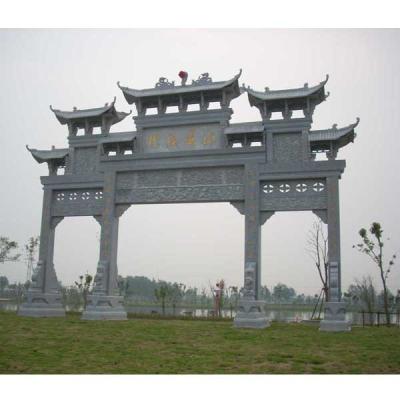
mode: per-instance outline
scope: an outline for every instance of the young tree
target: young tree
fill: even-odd
[[[307,241],[307,247],[306,249],[312,258],[315,264],[320,279],[322,284],[322,288],[324,296],[324,300],[327,301],[328,297],[328,268],[329,264],[328,257],[328,237],[321,220],[319,220],[314,222],[311,230],[309,231]]]
[[[13,253],[18,247],[18,242],[9,240],[9,238],[0,236],[0,263],[3,263],[12,261],[16,261],[20,258],[20,254],[10,254]]]
[[[27,243],[24,247],[25,253],[25,259],[27,267],[27,273],[26,280],[27,282],[31,280],[32,275],[33,267],[36,261],[36,255],[39,243],[39,236],[35,237],[30,237]]]
[[[201,291],[200,298],[200,306],[202,310],[203,310],[208,307],[209,299],[207,295],[207,292],[205,288],[203,287]]]
[[[378,268],[383,288],[384,309],[386,316],[386,324],[390,325],[389,295],[387,284],[388,277],[395,262],[396,254],[393,254],[386,267],[384,264],[383,253],[384,244],[382,235],[383,231],[379,222],[372,222],[369,232],[372,236],[371,238],[365,228],[360,229],[359,234],[362,240],[362,242],[352,247],[355,248],[360,252],[365,254],[371,258]]]
[[[172,305],[173,309],[173,313],[175,316],[176,311],[176,307],[181,301],[184,296],[186,288],[185,284],[179,283],[173,283],[170,287],[170,289],[167,297],[170,301]]]
[[[165,305],[170,292],[170,289],[167,283],[159,281],[159,285],[154,291],[155,296],[157,300],[157,301],[161,302],[162,310],[162,314],[165,315]]]
[[[75,284],[81,295],[83,299],[83,307],[85,311],[87,304],[87,297],[90,292],[93,280],[93,278],[90,274],[86,273],[83,277],[83,275],[79,276],[79,281],[75,281]]]
[[[237,310],[238,303],[239,299],[239,288],[236,286],[230,286],[227,290],[227,296],[229,299],[230,310],[231,318],[233,317],[233,310]]]

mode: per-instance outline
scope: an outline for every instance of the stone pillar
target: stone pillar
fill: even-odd
[[[118,274],[117,263],[118,233],[119,217],[115,203],[115,196],[116,176],[115,172],[106,172],[104,178],[103,198],[104,202],[103,212],[102,216],[94,216],[101,226],[100,249],[99,260],[96,275],[94,281],[94,286],[92,294],[88,298],[88,304],[86,309],[82,315],[82,319],[88,319],[92,320],[96,319],[107,320],[123,320],[128,318],[123,306],[123,297],[118,295],[118,289],[117,280]]]
[[[65,311],[62,305],[60,288],[55,271],[53,260],[54,252],[55,228],[64,217],[53,217],[51,214],[51,208],[53,193],[51,189],[44,187],[41,229],[40,237],[39,256],[37,267],[33,275],[31,285],[26,296],[26,300],[20,307],[18,314],[22,316],[48,317],[51,316],[65,316]]]
[[[339,176],[333,176],[326,179],[327,199],[328,239],[328,258],[329,262],[328,275],[328,300],[325,305],[324,316],[324,320],[321,321],[320,330],[325,331],[349,331],[351,328],[350,324],[345,319],[345,314],[346,310],[345,303],[341,302],[341,267],[340,244],[340,223],[339,200]]]
[[[237,314],[234,320],[234,326],[240,328],[263,328],[269,326],[264,310],[265,302],[259,300],[259,296],[261,283],[261,252],[260,248],[261,232],[260,191],[260,185],[258,173],[258,164],[248,164],[245,168],[245,200],[244,205],[245,227],[244,278],[244,290],[243,297],[239,302]]]

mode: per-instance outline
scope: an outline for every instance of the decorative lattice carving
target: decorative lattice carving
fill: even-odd
[[[283,194],[289,194],[289,191],[291,196],[296,195],[308,194],[311,195],[316,192],[320,193],[325,191],[325,183],[321,181],[312,180],[308,180],[302,181],[297,180],[297,181],[279,181],[272,183],[264,183],[262,187],[263,192],[267,195],[280,196]]]
[[[68,200],[73,201],[77,200],[78,196],[78,193],[76,192],[70,192],[68,195]]]
[[[82,200],[86,200],[90,199],[90,192],[82,192],[81,194],[81,198]]]
[[[270,184],[268,184],[264,186],[263,189],[264,193],[268,194],[274,192],[274,185]]]
[[[56,197],[56,201],[64,201],[65,199],[65,193],[59,192],[61,193],[57,193]]]
[[[313,190],[316,192],[321,192],[325,190],[325,186],[324,183],[320,182],[316,182],[313,186]]]
[[[279,185],[279,191],[282,193],[287,193],[289,192],[291,188],[289,184],[283,184]]]
[[[55,198],[56,202],[72,202],[80,200],[84,201],[95,200],[102,200],[103,196],[102,190],[83,190],[77,191],[59,191],[55,193]]]
[[[300,183],[296,185],[296,191],[302,193],[306,191],[307,191],[308,187],[307,184],[303,183]]]

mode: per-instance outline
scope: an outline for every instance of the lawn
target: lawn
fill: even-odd
[[[108,373],[182,374],[247,373],[400,373],[400,328],[356,327],[349,333],[320,333],[317,326],[277,323],[265,330],[238,330],[233,328],[231,322],[178,320],[132,319],[125,321],[81,321],[77,315],[70,315],[65,318],[34,319],[18,317],[13,313],[0,312],[0,373],[47,373],[70,374],[89,373],[93,374]]]

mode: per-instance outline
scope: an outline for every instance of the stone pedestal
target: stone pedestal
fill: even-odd
[[[44,293],[40,291],[29,290],[26,296],[26,301],[20,307],[18,313],[19,316],[37,317],[65,317],[65,310],[62,305],[61,300],[61,293]]]
[[[258,300],[246,300],[244,299],[239,301],[238,310],[236,315],[234,319],[234,327],[239,328],[262,329],[271,325],[267,319],[264,309],[265,303],[266,302]]]
[[[351,331],[351,322],[346,321],[345,317],[346,309],[346,304],[342,302],[327,302],[325,305],[324,314],[324,318],[320,324],[320,331],[337,332],[342,332]]]
[[[82,320],[127,320],[127,314],[124,308],[123,303],[123,296],[110,296],[99,294],[95,294],[88,296],[88,303],[86,309],[82,314]]]

